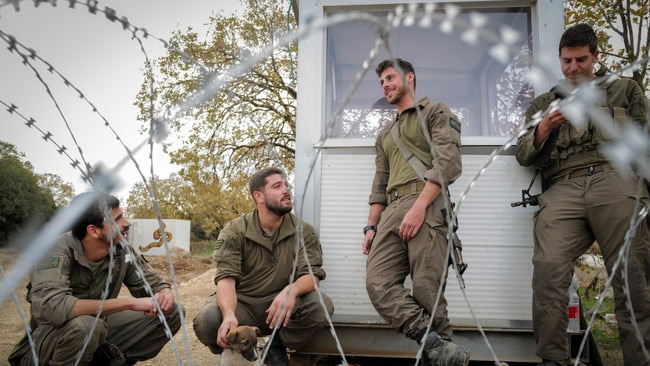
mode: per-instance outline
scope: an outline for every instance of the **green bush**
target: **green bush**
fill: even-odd
[[[613,299],[606,297],[595,315],[595,320],[591,330],[591,333],[596,343],[599,353],[604,365],[611,366],[622,365],[622,354],[618,340],[618,329],[616,323],[606,320],[606,314],[614,314],[615,304]],[[583,311],[582,312],[588,324],[591,320],[592,315],[598,300],[598,292],[592,292],[585,296],[585,289],[579,289]]]
[[[194,256],[205,257],[212,257],[214,250],[214,244],[216,240],[198,240],[196,241],[192,241],[190,246],[191,250],[191,254]]]

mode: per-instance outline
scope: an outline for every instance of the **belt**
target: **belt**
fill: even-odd
[[[390,204],[392,202],[405,195],[421,192],[424,188],[425,184],[424,182],[417,182],[403,185],[396,187],[387,194],[387,204]]]
[[[581,168],[573,171],[567,174],[556,177],[552,179],[553,184],[563,180],[567,180],[579,177],[590,176],[600,172],[607,171],[611,169],[609,164],[604,163],[606,164],[594,165],[585,168]]]

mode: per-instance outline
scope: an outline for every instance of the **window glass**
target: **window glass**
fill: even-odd
[[[456,18],[459,24],[471,24],[471,17],[478,15],[484,17],[485,23],[475,44],[462,41],[468,28],[457,25],[449,32],[442,32],[440,22],[434,20],[429,27],[422,27],[418,19],[410,26],[401,26],[390,31],[387,41],[393,55],[411,62],[416,70],[416,98],[428,97],[432,100],[444,102],[457,114],[462,124],[462,136],[512,136],[524,122],[524,113],[534,96],[533,88],[526,80],[525,76],[532,58],[530,42],[531,36],[531,18],[530,7],[523,7],[462,9]],[[328,137],[349,138],[374,138],[381,127],[395,117],[394,107],[386,103],[375,70],[376,65],[390,56],[383,45],[364,75],[363,68],[377,39],[377,31],[367,23],[352,21],[327,28],[327,48],[326,97],[327,123],[331,128]],[[489,55],[500,42],[504,29],[514,30],[519,35],[504,63]],[[388,12],[375,11],[370,13],[381,18],[387,18]],[[486,40],[488,34],[499,35],[494,39]],[[327,14],[337,14],[342,11],[338,9]]]

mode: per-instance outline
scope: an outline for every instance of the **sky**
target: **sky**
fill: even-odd
[[[106,119],[126,146],[133,149],[148,137],[139,132],[142,124],[137,119],[138,111],[133,104],[143,79],[143,68],[145,57],[139,45],[119,22],[110,22],[103,13],[91,14],[86,6],[69,7],[69,1],[58,1],[56,6],[44,2],[35,7],[33,1],[18,1],[19,11],[7,0],[0,0],[0,31],[9,35],[44,59],[77,88],[97,109]],[[69,154],[81,162],[80,148],[88,164],[93,166],[100,163],[111,170],[126,155],[126,151],[109,128],[104,126],[104,122],[78,94],[74,89],[68,87],[41,63],[32,62],[47,86],[40,83],[33,70],[24,64],[17,54],[8,51],[6,42],[0,40],[0,101],[15,105],[20,113],[27,118],[33,118],[39,128],[52,134],[52,140],[66,147]],[[98,0],[98,9],[112,8],[119,18],[126,17],[130,23],[161,39],[168,39],[174,30],[184,30],[191,27],[201,34],[205,33],[210,15],[222,12],[229,15],[241,6],[238,0]],[[74,185],[78,194],[90,188],[81,178],[81,172],[73,168],[69,159],[58,153],[56,145],[45,141],[38,130],[28,127],[20,116],[7,112],[5,105],[0,105],[0,140],[13,144],[33,166],[36,174],[53,173]],[[118,186],[112,193],[126,200],[130,186],[141,180],[134,163],[130,162],[118,172]],[[153,168],[156,175],[164,177],[177,170],[157,144],[153,156]],[[149,59],[154,59],[165,54],[163,43],[151,38],[142,40]],[[148,146],[134,156],[145,176],[149,178],[151,170],[150,153]],[[48,87],[57,103],[47,94]]]

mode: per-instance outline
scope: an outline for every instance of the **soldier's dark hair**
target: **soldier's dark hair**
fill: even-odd
[[[413,79],[413,85],[414,91],[416,86],[416,78],[415,71],[413,65],[409,62],[405,60],[398,58],[393,59],[388,59],[383,61],[377,66],[376,71],[377,76],[381,76],[381,75],[387,68],[391,67],[395,68],[395,61],[399,67],[403,72],[405,74],[412,72],[414,76]]]
[[[272,175],[280,175],[286,178],[286,173],[282,169],[275,167],[267,167],[259,170],[253,174],[249,182],[249,188],[251,196],[257,191],[263,191],[265,186],[267,182],[267,178]]]
[[[75,223],[72,227],[72,233],[77,239],[82,240],[86,235],[88,225],[93,225],[100,228],[104,227],[105,218],[104,211],[107,207],[112,210],[119,207],[120,203],[119,199],[114,196],[107,194],[99,194],[99,196],[94,199],[90,205],[77,219]],[[78,195],[73,198],[70,205],[84,198],[96,194],[92,192],[86,192]]]
[[[562,49],[566,47],[572,48],[585,46],[589,46],[590,53],[594,54],[598,48],[598,38],[593,28],[587,24],[581,23],[568,28],[564,32],[560,40],[559,47],[559,53],[561,53]]]

